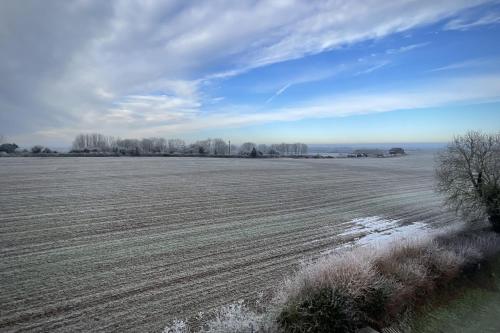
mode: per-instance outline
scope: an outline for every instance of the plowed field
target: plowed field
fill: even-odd
[[[271,289],[302,259],[313,257],[348,239],[338,236],[348,228],[351,219],[369,216],[380,216],[407,222],[419,221],[439,225],[454,220],[454,216],[445,210],[439,197],[434,192],[433,154],[420,152],[399,158],[331,159],[238,159],[190,158],[0,158],[0,331],[111,331],[158,332],[174,317],[184,318],[240,299],[254,299],[259,292]]]

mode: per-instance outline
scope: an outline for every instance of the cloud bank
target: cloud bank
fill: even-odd
[[[46,138],[67,142],[78,131],[104,131],[109,134],[165,135],[212,127],[239,126],[268,121],[284,121],[314,117],[344,116],[349,114],[385,111],[412,106],[409,100],[415,96],[398,92],[391,94],[347,96],[333,99],[325,97],[318,101],[308,101],[305,106],[274,109],[260,109],[244,104],[234,107],[232,112],[211,106],[221,96],[210,96],[203,88],[212,82],[233,77],[260,67],[301,58],[368,40],[377,39],[441,21],[487,2],[479,0],[407,1],[382,2],[378,1],[219,1],[198,2],[182,1],[33,1],[2,1],[0,5],[0,131],[23,140]],[[485,92],[478,89],[457,99],[494,98],[498,92],[489,90]],[[456,97],[443,95],[420,99],[432,104],[452,102]],[[465,29],[467,25],[481,24],[449,21],[447,28]],[[387,52],[405,52],[424,45],[417,44],[408,49],[394,49]],[[290,82],[275,92],[276,97],[296,82]],[[380,63],[368,71],[373,71],[386,64]],[[482,82],[494,79],[471,77]]]

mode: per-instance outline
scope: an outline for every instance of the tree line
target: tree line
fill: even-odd
[[[0,134],[0,155],[8,154],[30,154],[28,153],[35,154],[57,154],[58,152],[49,148],[40,145],[36,145],[30,148],[29,150],[25,148],[20,148],[17,144],[12,142],[8,142],[5,136]]]
[[[284,143],[267,145],[263,144],[256,144],[252,142],[246,142],[238,146],[219,138],[201,140],[188,144],[184,140],[175,138],[171,139],[166,139],[158,137],[145,138],[141,139],[124,139],[107,136],[97,133],[84,133],[76,136],[73,142],[71,153],[110,153],[126,155],[161,154],[196,155],[223,156],[237,155],[254,157],[263,156],[297,156],[306,155],[308,151],[308,145],[301,143]]]

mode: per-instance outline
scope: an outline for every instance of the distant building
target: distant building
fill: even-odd
[[[404,149],[400,148],[392,148],[389,150],[389,154],[392,155],[404,155],[405,153]]]
[[[351,153],[357,157],[382,157],[384,156],[384,152],[382,150],[378,149],[358,149]]]

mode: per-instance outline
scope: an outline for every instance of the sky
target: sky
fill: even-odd
[[[359,1],[347,0],[325,1],[245,1],[132,1],[51,1],[0,1],[0,135],[21,145],[40,144],[59,147],[69,145],[77,134],[90,132],[129,138],[153,137],[182,138],[188,141],[218,137],[237,143],[246,142],[269,143],[297,141],[313,144],[408,142],[444,142],[468,130],[500,132],[500,1],[473,0]]]

